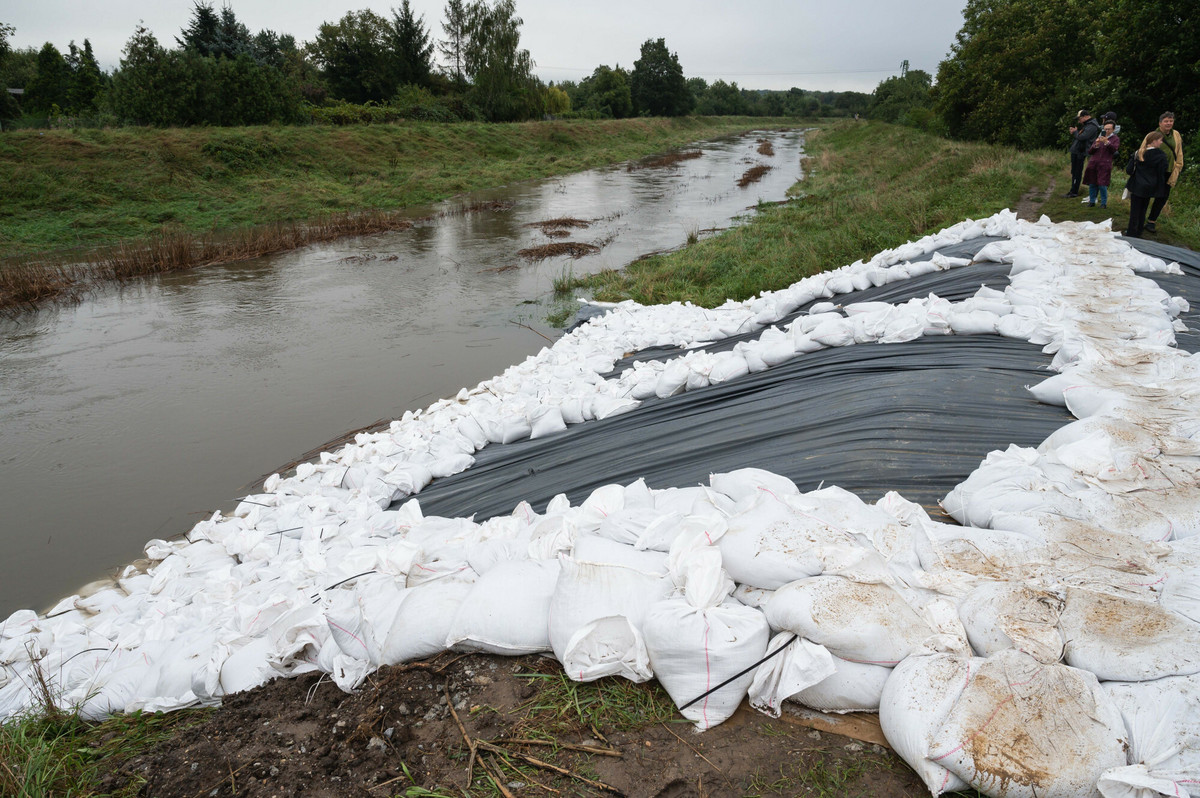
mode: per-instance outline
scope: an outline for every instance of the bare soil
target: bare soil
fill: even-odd
[[[101,789],[158,798],[309,796],[328,798],[435,795],[458,796],[580,796],[611,795],[653,798],[774,795],[853,796],[918,796],[926,792],[916,776],[887,748],[807,726],[828,724],[787,714],[776,720],[743,707],[730,720],[700,735],[671,709],[656,683],[636,687],[671,720],[639,719],[637,715],[593,714],[550,692],[562,679],[559,665],[548,658],[445,654],[431,661],[381,669],[358,691],[348,695],[318,674],[280,680],[228,699],[219,710],[197,713],[197,721],[139,756],[112,763]]]
[[[1036,221],[1042,206],[1052,195],[1056,186],[1056,181],[1052,179],[1048,186],[1043,190],[1033,187],[1023,194],[1016,207],[1016,212],[1019,219],[1030,221]]]

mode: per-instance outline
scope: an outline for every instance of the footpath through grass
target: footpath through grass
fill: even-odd
[[[1069,160],[1064,150],[1023,152],[1007,147],[950,141],[907,128],[880,123],[845,123],[829,125],[808,135],[805,177],[792,188],[792,202],[762,207],[750,223],[679,251],[643,260],[620,271],[610,271],[558,285],[559,290],[581,287],[593,288],[595,299],[610,301],[631,298],[644,303],[689,301],[712,308],[728,299],[742,300],[768,290],[780,289],[808,275],[856,261],[966,219],[989,216],[1005,208],[1015,209],[1030,190],[1046,191],[1053,184],[1052,198],[1039,209],[1055,221],[1113,219],[1114,230],[1124,229],[1129,203],[1119,201],[1125,175],[1114,173],[1108,210],[1060,198],[1069,185]],[[1185,179],[1172,195],[1172,215],[1161,224],[1157,240],[1194,249],[1200,247],[1200,193]]]
[[[5,196],[0,204],[0,259],[24,258],[135,241],[166,233],[228,231],[278,222],[303,222],[339,214],[398,209],[426,204],[461,193],[523,180],[567,173],[647,155],[705,138],[780,124],[783,120],[713,117],[673,119],[581,120],[503,124],[406,123],[332,128],[327,126],[159,129],[141,128],[23,131],[0,134],[0,181]]]

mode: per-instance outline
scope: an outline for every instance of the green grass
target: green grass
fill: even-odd
[[[689,301],[712,308],[728,299],[742,300],[765,291],[783,288],[806,276],[856,261],[966,219],[986,217],[1004,208],[1014,208],[1029,189],[1043,190],[1055,181],[1054,196],[1041,210],[1056,221],[1107,218],[1100,210],[1059,197],[1069,185],[1069,161],[1065,153],[1046,151],[1021,152],[1007,147],[950,141],[907,128],[879,123],[839,123],[808,134],[806,177],[792,188],[792,202],[762,206],[751,222],[715,237],[700,240],[682,250],[640,261],[620,271],[610,271],[576,280],[572,287],[589,287],[597,300],[614,301],[629,298],[645,303]],[[1185,176],[1172,196],[1173,214],[1160,224],[1159,241],[1200,249],[1200,196]],[[1108,211],[1116,229],[1124,226],[1129,206],[1116,200],[1123,187],[1124,174],[1115,177]]]
[[[600,728],[621,731],[632,731],[653,724],[679,720],[674,702],[656,681],[638,685],[623,678],[611,677],[585,683],[574,682],[560,670],[547,674],[521,674],[532,681],[538,693],[523,707],[533,726],[524,734],[541,734],[546,740],[570,730]]]
[[[169,714],[135,713],[117,716],[100,723],[87,722],[74,713],[52,708],[12,719],[0,725],[0,794],[9,798],[43,798],[47,796],[100,796],[100,763],[110,756],[120,761],[131,757],[204,717],[207,710],[182,711]],[[119,796],[134,796],[138,786],[135,778],[129,790],[115,794]]]
[[[815,798],[847,798],[851,796],[871,796],[870,785],[856,790],[858,780],[872,770],[886,765],[862,754],[854,757],[826,759],[824,755],[817,753],[801,757],[798,762],[780,765],[777,771],[769,774],[760,773],[751,779],[745,790],[746,798],[757,798],[770,795],[789,796],[811,796]]]
[[[233,230],[275,222],[294,222],[365,210],[390,210],[423,205],[464,192],[575,171],[647,155],[705,138],[783,123],[779,120],[740,118],[686,118],[680,119],[576,120],[514,124],[408,123],[330,128],[325,126],[161,129],[140,128],[20,131],[0,134],[0,185],[4,185],[4,201],[0,205],[0,259],[48,255],[128,242],[171,231],[198,233]]]

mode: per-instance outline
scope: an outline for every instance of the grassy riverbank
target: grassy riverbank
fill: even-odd
[[[784,120],[740,118],[690,118],[536,122],[510,125],[409,123],[335,128],[321,126],[291,127],[19,131],[0,136],[0,182],[6,190],[0,207],[0,306],[25,304],[81,290],[92,283],[256,256],[342,235],[369,233],[407,225],[407,214],[399,212],[470,191],[576,171],[653,154],[703,138],[789,123]]]
[[[781,122],[744,118],[687,118],[537,122],[507,125],[413,123],[342,127],[287,127],[17,131],[0,136],[0,180],[5,186],[5,201],[0,207],[0,257],[28,256],[130,241],[169,231],[229,230],[274,222],[305,221],[337,213],[397,209],[425,204],[460,193],[522,180],[572,172],[653,153],[703,138]]]
[[[592,288],[596,299],[611,301],[630,298],[646,303],[686,300],[708,306],[784,287],[808,275],[850,263],[963,220],[987,216],[1005,208],[1031,204],[1055,221],[1113,219],[1114,230],[1125,227],[1129,203],[1119,201],[1125,174],[1114,172],[1108,209],[1094,208],[1061,197],[1070,181],[1068,156],[1056,151],[1022,152],[1006,147],[949,141],[908,128],[877,123],[838,123],[808,134],[806,177],[792,188],[793,201],[761,208],[750,223],[674,253],[648,258],[624,269],[559,283],[559,290],[578,287]],[[1156,241],[1200,249],[1200,194],[1186,178],[1172,194],[1171,213],[1161,225]],[[1049,198],[1025,196],[1032,192]]]

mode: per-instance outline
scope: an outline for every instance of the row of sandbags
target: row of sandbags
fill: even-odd
[[[957,228],[752,301],[717,308],[620,306],[499,377],[298,469],[294,477],[273,477],[230,516],[214,515],[182,540],[149,545],[150,568],[126,570],[118,584],[85,597],[70,597],[43,618],[24,610],[0,623],[0,717],[31,704],[31,659],[88,715],[209,703],[277,676],[320,669],[350,690],[373,668],[453,648],[511,653],[552,651],[572,678],[657,677],[681,706],[703,729],[721,721],[745,695],[768,712],[790,698],[830,711],[885,710],[884,690],[899,689],[900,666],[927,657],[1009,656],[1009,648],[1070,679],[1179,680],[1194,672],[1195,638],[1187,508],[1189,417],[1184,394],[1192,362],[1168,346],[1182,305],[1132,273],[1171,267],[1139,255],[1098,226],[1027,225],[1006,214]],[[975,528],[940,526],[897,495],[870,506],[835,488],[802,495],[786,480],[759,472],[719,475],[707,486],[651,492],[642,484],[604,488],[576,508],[558,499],[541,515],[522,505],[510,516],[475,525],[470,519],[424,518],[415,500],[393,512],[379,509],[442,476],[470,467],[474,450],[493,442],[550,434],[566,425],[633,409],[643,397],[693,389],[824,346],[905,340],[914,335],[988,332],[1022,337],[1048,347],[1071,382],[1043,386],[1073,409],[1087,398],[1105,424],[1066,436],[1043,452],[996,453],[945,504]],[[647,346],[692,344],[769,323],[810,300],[965,262],[937,258],[909,266],[904,259],[983,233],[1010,235],[979,255],[1013,263],[1013,285],[952,306],[934,297],[901,305],[824,306],[729,353],[745,366],[698,351],[606,381],[601,376],[621,354]],[[1069,781],[1035,775],[1071,770],[1029,753],[1027,773],[995,772],[978,751],[947,753],[936,740],[907,759],[921,772],[926,758],[960,778],[993,795],[1051,794]],[[1130,657],[1128,634],[1093,623],[1097,614],[1123,618],[1132,611],[1147,634]],[[1149,430],[1153,446],[1118,426],[1136,400],[1171,411],[1151,417],[1140,410],[1133,428]],[[938,740],[965,742],[950,724],[950,713],[924,723]],[[1037,689],[1029,700],[1044,710],[1061,698],[1055,688]],[[1099,752],[1086,768],[1093,784],[1112,763]],[[997,719],[1021,703],[1007,694],[994,709]],[[1127,523],[1146,505],[1158,515],[1131,528]],[[1141,759],[1148,780],[1173,773]],[[748,668],[740,679],[704,697],[723,680]],[[755,669],[755,662],[786,644],[786,649]]]

